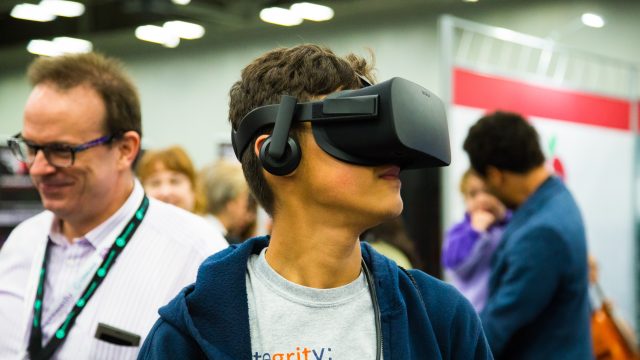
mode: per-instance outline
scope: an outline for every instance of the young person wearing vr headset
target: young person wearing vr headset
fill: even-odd
[[[399,173],[401,169],[448,165],[450,156],[447,127],[443,104],[432,93],[400,77],[369,87],[370,66],[354,54],[341,59],[328,49],[311,44],[271,50],[248,65],[230,91],[230,116],[233,145],[254,196],[273,218],[272,236],[251,239],[207,259],[200,268],[196,283],[184,289],[171,303],[160,309],[160,317],[140,352],[140,359],[187,358],[276,360],[351,359],[492,359],[479,319],[470,304],[455,289],[419,271],[402,269],[358,239],[363,231],[402,213]]]

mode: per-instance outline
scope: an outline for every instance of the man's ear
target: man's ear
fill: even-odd
[[[504,182],[504,173],[500,170],[497,168],[493,166],[487,166],[486,171],[485,181],[489,184],[496,186],[501,186]]]
[[[126,131],[122,136],[117,142],[117,147],[119,151],[119,161],[123,168],[130,168],[140,150],[140,146],[141,140],[140,136],[137,132],[133,131]]]
[[[266,139],[271,135],[268,134],[259,135],[254,144],[254,155],[255,153],[256,157],[259,157],[260,153],[260,148],[261,150],[262,145]]]

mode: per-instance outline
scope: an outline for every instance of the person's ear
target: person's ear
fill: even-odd
[[[486,183],[491,185],[497,187],[501,186],[504,182],[504,173],[500,170],[493,166],[488,166],[486,170],[486,174],[484,180]]]
[[[116,144],[119,152],[119,161],[123,168],[130,168],[137,156],[140,150],[140,146],[141,140],[140,136],[137,132],[133,131],[127,131],[118,139]]]
[[[254,144],[254,146],[253,151],[254,149],[254,153],[259,159],[260,151],[260,150],[264,142],[270,135],[268,134],[263,134],[259,136],[258,137]]]

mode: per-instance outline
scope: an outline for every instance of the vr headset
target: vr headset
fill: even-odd
[[[401,78],[393,78],[384,82],[359,89],[336,92],[319,101],[300,103],[294,97],[283,95],[280,104],[261,106],[248,113],[241,121],[237,129],[232,131],[232,144],[236,156],[239,160],[255,135],[263,128],[273,126],[273,133],[264,142],[260,150],[260,160],[265,169],[275,175],[286,175],[296,169],[301,157],[299,145],[288,135],[292,122],[310,122],[315,141],[327,153],[344,162],[360,165],[373,166],[393,164],[405,169],[446,166],[450,164],[450,147],[445,108],[441,100],[435,95],[421,86]]]

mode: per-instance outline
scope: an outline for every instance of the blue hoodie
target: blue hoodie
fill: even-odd
[[[268,245],[268,237],[252,239],[229,248],[208,258],[200,267],[196,283],[187,287],[167,305],[159,310],[160,318],[153,327],[142,348],[138,359],[221,359],[252,360],[246,284],[247,261],[252,254],[257,254]],[[367,244],[362,243],[362,255],[373,275],[380,307],[382,324],[383,355],[385,360],[399,359],[493,359],[478,317],[467,300],[452,287],[419,271],[409,271],[415,282],[392,261],[377,253]]]

